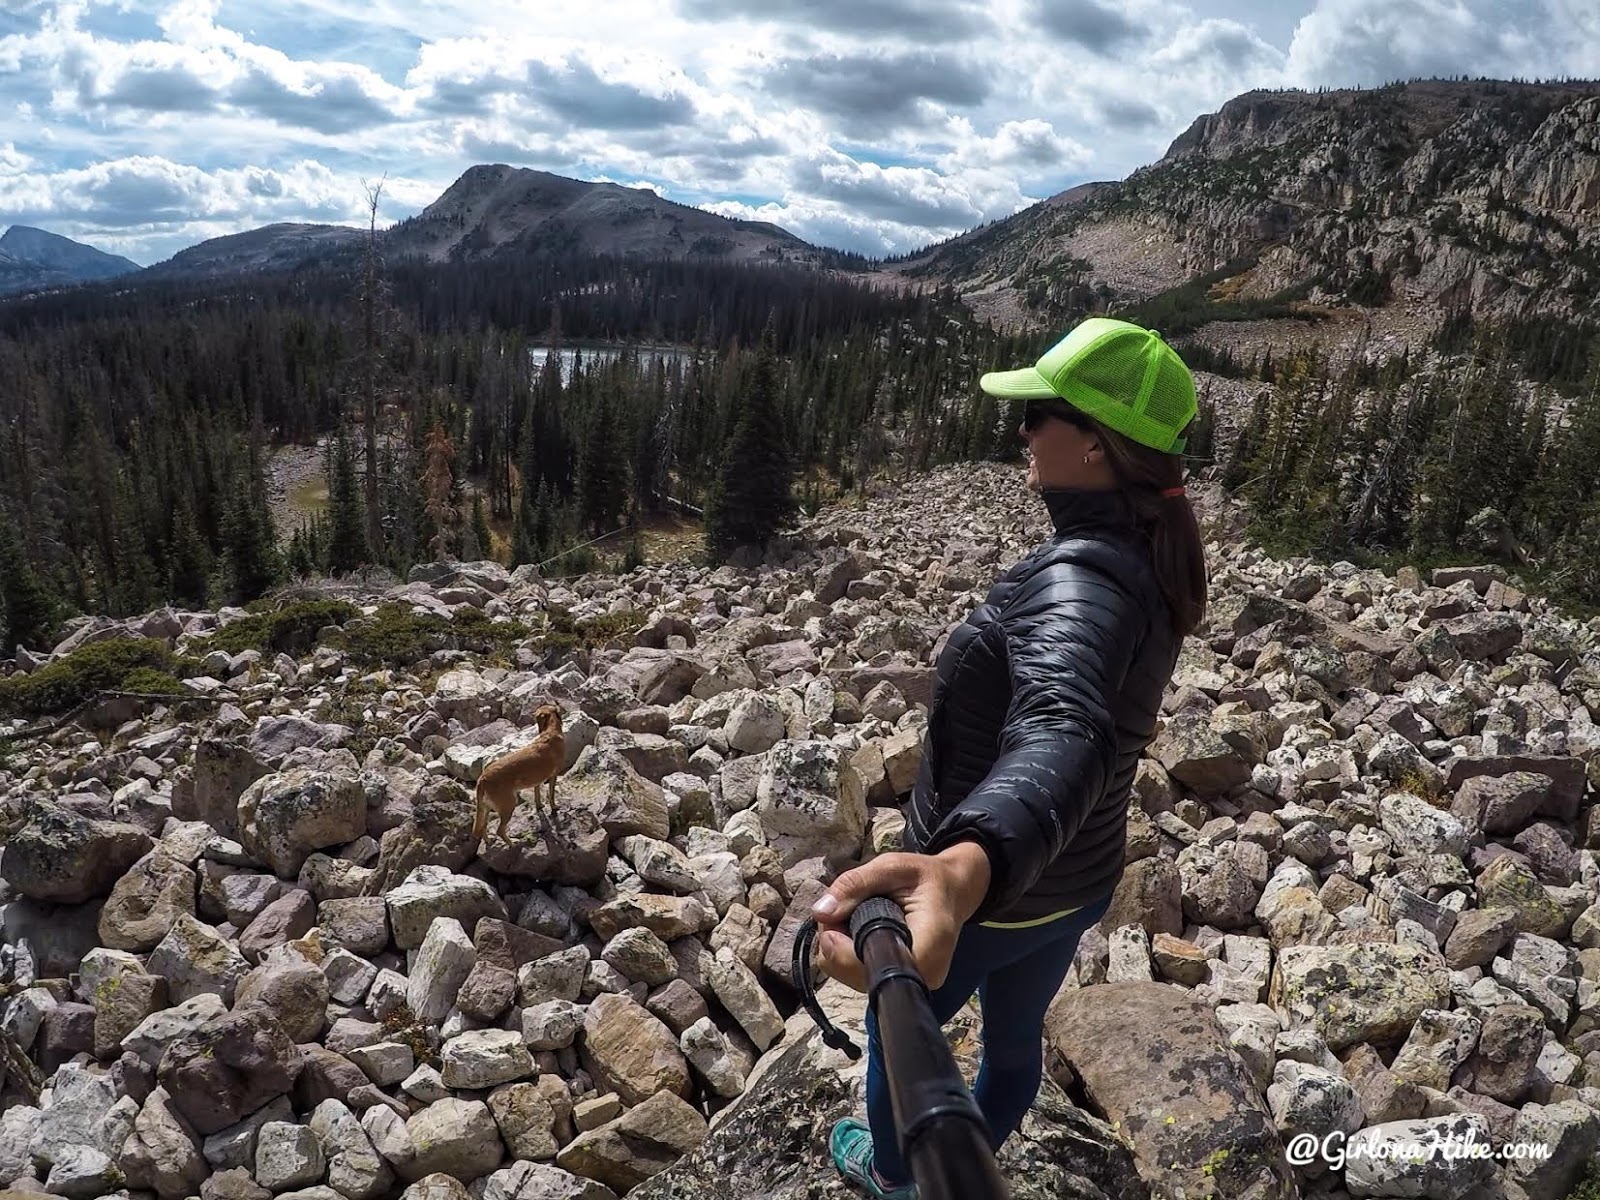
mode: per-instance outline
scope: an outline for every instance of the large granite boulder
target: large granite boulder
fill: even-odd
[[[865,1058],[853,1063],[821,1042],[815,1025],[803,1011],[789,1018],[783,1038],[758,1062],[742,1095],[712,1117],[710,1134],[696,1149],[627,1193],[630,1200],[838,1200],[858,1200],[860,1194],[840,1177],[829,1158],[828,1135],[836,1119],[864,1115]],[[1046,1076],[1032,1109],[997,1159],[1014,1200],[1148,1200],[1152,1194],[1135,1169],[1132,1155],[1108,1125],[1072,1105],[1054,1080]],[[819,990],[819,1001],[832,1020],[863,1048],[865,997],[831,980]],[[945,1029],[967,1081],[972,1082],[980,1049],[978,1016],[969,1006],[952,1019]]]
[[[1138,1171],[1156,1195],[1224,1196],[1255,1200],[1290,1200],[1298,1194],[1274,1120],[1210,1006],[1180,986],[1151,982],[1119,982],[1061,991],[1046,1017],[1046,1039],[1081,1080],[1090,1099],[1130,1141]]]

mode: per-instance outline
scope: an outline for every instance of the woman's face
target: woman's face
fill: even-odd
[[[1035,492],[1051,488],[1109,488],[1115,482],[1093,429],[1074,420],[1076,412],[1063,402],[1029,401],[1018,432],[1025,444],[1028,458],[1027,487]]]

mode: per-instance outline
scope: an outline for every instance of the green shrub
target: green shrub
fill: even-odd
[[[307,653],[315,647],[318,630],[330,625],[341,625],[359,615],[359,610],[348,602],[335,600],[304,600],[294,602],[274,611],[254,611],[248,616],[235,620],[194,645],[190,652],[202,656],[217,649],[233,655],[252,649],[269,656],[284,653],[294,656]]]
[[[423,659],[440,650],[467,650],[489,655],[507,653],[517,643],[531,636],[527,625],[513,621],[495,621],[480,610],[466,609],[452,620],[435,614],[416,614],[405,604],[394,603],[381,606],[375,614],[352,622],[331,642],[362,666],[407,665]]]
[[[1592,1161],[1589,1166],[1583,1178],[1579,1180],[1572,1191],[1568,1195],[1566,1200],[1600,1200],[1600,1161]]]
[[[117,638],[82,645],[60,660],[54,661],[34,672],[0,680],[0,714],[34,717],[63,713],[107,690],[142,690],[128,686],[129,678],[151,671],[170,681],[177,662],[165,643],[156,639]]]
[[[154,667],[138,667],[124,678],[121,690],[153,694],[174,695],[187,695],[178,679],[173,674]]]

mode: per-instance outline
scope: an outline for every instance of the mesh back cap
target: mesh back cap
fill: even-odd
[[[984,374],[978,383],[984,392],[1007,399],[1063,399],[1093,419],[1139,443],[1166,453],[1181,453],[1187,443],[1181,432],[1198,413],[1194,378],[1180,357],[1156,332],[1113,318],[1094,317],[1084,320],[1046,352],[1033,367]]]

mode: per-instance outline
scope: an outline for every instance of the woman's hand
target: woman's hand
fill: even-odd
[[[860,902],[873,896],[889,896],[903,908],[912,936],[914,962],[930,990],[938,988],[946,979],[960,930],[981,904],[990,883],[990,863],[980,844],[969,841],[955,844],[936,855],[898,852],[886,853],[839,876],[811,909],[819,928],[816,951],[826,974],[863,993],[868,984],[865,968],[856,955],[848,929],[848,917]]]

